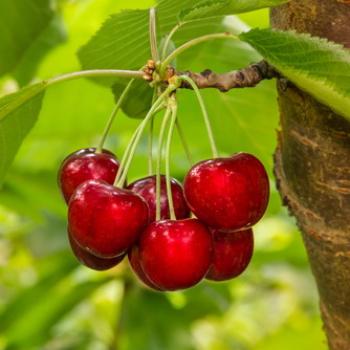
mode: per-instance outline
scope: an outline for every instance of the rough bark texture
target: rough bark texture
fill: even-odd
[[[226,92],[232,89],[237,88],[255,87],[258,84],[263,80],[275,78],[278,76],[277,72],[265,61],[261,61],[245,68],[235,71],[218,74],[208,69],[200,73],[191,72],[191,71],[175,73],[179,75],[185,75],[191,78],[195,83],[199,89],[212,88],[218,89],[222,92]],[[192,89],[191,85],[184,81],[181,87],[182,88]]]
[[[279,144],[275,157],[275,172],[279,188],[284,202],[295,217],[302,232],[312,268],[319,290],[322,315],[330,349],[337,350],[350,350],[350,123],[292,85],[286,86],[279,83],[279,100],[281,115],[281,131],[279,137]],[[291,2],[272,10],[271,18],[273,27],[281,29],[294,29],[300,32],[306,32],[341,43],[350,48],[350,0],[292,0]]]

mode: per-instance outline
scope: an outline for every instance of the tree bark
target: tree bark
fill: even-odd
[[[281,130],[279,134],[279,143],[275,155],[275,173],[279,190],[284,203],[295,217],[303,235],[313,273],[319,290],[321,312],[329,346],[333,350],[350,350],[350,123],[293,85],[278,82],[279,102],[281,117]],[[306,32],[316,36],[324,37],[350,48],[350,0],[292,0],[291,2],[272,10],[271,15],[272,27],[285,30],[293,29],[299,32]]]

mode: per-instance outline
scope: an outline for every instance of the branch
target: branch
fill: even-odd
[[[264,60],[239,70],[218,74],[208,69],[200,73],[188,71],[182,72],[177,72],[174,67],[168,66],[165,77],[161,78],[157,72],[157,68],[155,62],[151,60],[149,60],[143,71],[144,75],[143,78],[151,83],[158,83],[160,82],[168,84],[173,77],[187,76],[193,80],[199,89],[212,88],[216,88],[223,92],[226,92],[232,89],[237,88],[254,87],[263,80],[269,80],[280,76],[278,72]],[[192,89],[192,85],[183,80],[179,88]]]
[[[239,70],[220,74],[218,74],[210,70],[206,70],[201,73],[196,73],[188,71],[176,74],[181,75],[185,75],[190,77],[195,82],[199,89],[210,88],[214,88],[218,89],[223,93],[235,88],[239,88],[254,87],[263,80],[269,80],[278,76],[278,74],[266,61],[262,61]],[[193,89],[188,82],[184,81],[180,88]]]

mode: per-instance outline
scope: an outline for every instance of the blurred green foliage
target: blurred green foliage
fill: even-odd
[[[56,175],[60,162],[67,154],[79,148],[96,144],[108,116],[113,107],[113,96],[109,90],[84,79],[53,87],[46,95],[39,121],[22,147],[0,193],[0,349],[64,349],[221,350],[326,349],[319,319],[317,295],[300,236],[293,222],[281,207],[279,197],[274,187],[269,211],[264,220],[255,228],[256,250],[252,263],[245,274],[232,282],[216,284],[205,281],[189,291],[164,294],[152,292],[139,285],[132,276],[126,263],[108,272],[98,273],[79,266],[69,251],[66,235],[66,208],[57,188]],[[239,151],[249,151],[259,156],[272,174],[272,156],[275,144],[275,131],[278,127],[276,96],[273,82],[267,82],[255,89],[236,91],[224,94],[214,91],[204,92],[222,154],[227,154]],[[79,69],[76,52],[95,32],[107,17],[124,7],[145,8],[152,4],[151,0],[136,0],[128,3],[110,0],[78,0],[60,2],[68,40],[50,52],[41,64],[37,77],[44,78]],[[218,71],[238,68],[260,57],[247,46],[225,43],[219,45],[211,43],[195,52],[190,52],[181,59],[181,68],[199,70],[210,67]],[[210,153],[199,119],[199,111],[190,92],[180,92],[180,118],[197,160],[209,157]],[[120,157],[138,121],[120,115],[108,140],[108,147]],[[265,27],[269,22],[266,9],[229,19],[228,24],[234,27],[255,26]],[[173,174],[181,180],[188,166],[178,139],[173,143]],[[139,148],[131,171],[130,179],[145,175],[147,163],[147,145],[145,140]],[[16,89],[16,82],[7,76],[0,80],[0,94],[5,94]]]

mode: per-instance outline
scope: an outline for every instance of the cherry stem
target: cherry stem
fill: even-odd
[[[162,56],[161,54],[162,59],[165,59],[166,57],[168,48],[170,44],[170,42],[175,33],[180,29],[183,24],[185,24],[185,22],[181,22],[174,26],[173,28],[167,36],[162,49]]]
[[[182,127],[179,120],[177,118],[176,122],[176,126],[177,130],[179,136],[184,150],[190,166],[193,164],[193,159],[190,149],[186,140],[185,135],[183,131]]]
[[[74,72],[69,73],[52,78],[47,81],[47,85],[53,85],[60,82],[72,80],[77,78],[110,77],[117,77],[134,78],[143,79],[144,75],[144,72],[140,70],[139,71],[125,70],[101,69],[103,70],[86,70]]]
[[[100,153],[102,152],[104,144],[112,126],[114,122],[115,118],[119,111],[121,107],[121,106],[130,90],[132,85],[135,80],[136,79],[131,79],[123,91],[116,104],[108,121],[104,130],[103,135],[97,148],[97,152]]]
[[[150,8],[149,15],[149,26],[150,44],[152,57],[153,61],[158,62],[159,60],[159,56],[157,40],[157,34],[156,19],[157,21],[156,12],[156,8]]]
[[[137,132],[139,129],[140,125],[139,125],[136,130],[133,134],[130,140],[124,153],[121,161],[119,167],[115,180],[114,185],[117,186],[117,184],[119,181],[122,174],[122,170],[123,170],[132,146],[135,140],[137,133]]]
[[[175,98],[176,97],[172,97],[174,98],[171,105],[171,119],[169,128],[168,133],[166,146],[165,163],[166,186],[167,191],[167,195],[169,206],[170,219],[172,220],[176,220],[176,215],[175,213],[173,199],[171,185],[170,159],[171,153],[171,144],[174,132],[176,122],[177,114],[177,104]]]
[[[218,157],[218,152],[212,128],[208,114],[204,101],[197,86],[193,80],[187,76],[180,76],[180,80],[184,80],[189,83],[195,92],[196,95],[201,108],[208,135],[209,141],[211,146],[213,157],[216,158]]]
[[[116,187],[122,187],[126,180],[127,175],[131,162],[136,150],[136,148],[140,140],[144,130],[147,124],[152,117],[158,110],[158,109],[162,104],[164,100],[170,95],[170,93],[176,89],[176,86],[170,84],[165,91],[160,95],[136,130],[127,148],[127,156],[123,155],[123,160],[120,165],[116,179],[114,183]]]
[[[150,121],[149,129],[148,144],[148,171],[149,175],[152,175],[153,173],[153,141],[154,123],[154,114]]]
[[[227,33],[217,33],[205,35],[194,39],[187,42],[172,52],[168,57],[163,60],[160,70],[160,74],[163,75],[168,65],[172,64],[171,63],[174,59],[185,51],[201,43],[217,39],[237,39],[237,36],[234,35],[230,33],[226,32]]]
[[[151,119],[150,123],[148,141],[148,169],[149,175],[150,177],[153,173],[153,142],[154,126],[154,122],[155,114],[159,111],[156,111]],[[155,88],[153,92],[152,102],[152,106],[154,104],[156,100],[158,95],[157,88]]]
[[[163,118],[160,130],[158,142],[158,154],[157,158],[156,175],[156,221],[159,221],[161,218],[161,164],[163,148],[165,130],[169,120],[169,118],[171,114],[171,109],[168,107]]]

